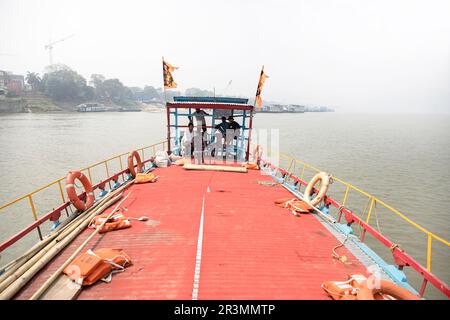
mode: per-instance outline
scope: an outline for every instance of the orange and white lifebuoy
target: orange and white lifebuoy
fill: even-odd
[[[130,172],[133,177],[136,177],[136,173],[140,173],[142,171],[143,165],[139,154],[137,151],[133,150],[134,151],[131,151],[128,157],[128,168]],[[137,172],[136,172],[134,163],[134,159],[136,159],[137,165]]]
[[[85,211],[93,205],[94,201],[94,194],[92,186],[88,178],[84,174],[79,171],[70,171],[66,177],[66,183],[65,188],[70,201],[77,209],[81,211]],[[79,198],[76,192],[75,187],[75,180],[78,179],[82,184],[85,190],[86,194],[86,201],[84,202]]]
[[[307,186],[304,192],[304,195],[303,200],[307,203],[312,206],[316,206],[317,205],[322,201],[325,196],[329,186],[331,180],[331,176],[325,172],[320,172],[313,177]],[[321,182],[320,184],[320,188],[318,193],[317,196],[310,200],[310,196],[316,183],[320,181]]]
[[[357,300],[377,300],[377,295],[381,295],[383,296],[387,295],[392,297],[398,300],[420,300],[420,298],[409,291],[389,281],[384,280],[380,280],[376,288],[369,288],[367,281],[361,284],[357,293]]]

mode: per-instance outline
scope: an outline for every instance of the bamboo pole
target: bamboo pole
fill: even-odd
[[[25,264],[30,265],[31,261],[36,261],[36,257],[32,256],[38,251],[44,248],[46,245],[53,245],[58,242],[72,230],[83,222],[87,217],[92,215],[95,212],[103,211],[121,198],[112,199],[127,186],[125,185],[108,195],[103,199],[94,207],[75,217],[72,221],[57,232],[53,234],[49,237],[38,243],[23,255],[15,260],[16,262],[14,266],[11,265],[7,271],[0,278],[0,293],[12,282],[18,279],[10,276],[14,273]],[[56,237],[55,243],[51,244],[51,241],[55,239]],[[25,268],[22,268],[22,273],[25,272]],[[36,253],[41,256],[41,253]],[[31,258],[33,260],[27,260]],[[3,282],[7,281],[7,283]]]
[[[244,167],[229,166],[215,165],[200,165],[187,163],[183,165],[183,168],[187,170],[192,170],[213,171],[232,172],[247,173],[247,169]]]
[[[0,270],[5,272],[5,273],[0,276],[0,284],[4,281],[6,273],[7,272],[11,272],[12,269],[17,269],[17,264],[21,262],[22,260],[30,257],[34,254],[40,249],[46,245],[60,234],[65,230],[66,230],[74,223],[79,219],[88,214],[101,205],[105,200],[110,200],[110,196],[108,199],[103,199],[94,206],[90,208],[84,212],[77,211],[76,214],[69,216],[69,218],[62,222],[58,229],[42,240],[37,243],[31,248],[22,255],[1,268]]]
[[[9,276],[4,282],[0,284],[0,300],[5,299],[10,299],[43,267],[58,253],[64,248],[89,224],[93,217],[102,212],[121,198],[121,195],[116,196],[118,192],[120,192],[125,188],[130,186],[133,182],[121,187],[110,194],[111,199],[102,206],[88,215],[69,228],[50,243],[30,259],[23,264],[15,273]]]
[[[40,250],[40,251],[25,263],[15,272],[7,278],[4,282],[0,284],[0,300],[6,299],[10,299],[44,266],[58,253],[70,243],[90,222],[97,212],[93,212],[91,215],[87,216],[76,225],[71,228],[65,233],[62,234],[48,245]],[[122,196],[118,196],[110,200],[112,203],[116,202]],[[107,203],[103,209],[108,207],[112,204]]]
[[[75,258],[94,236],[97,235],[107,222],[120,207],[123,202],[127,199],[132,192],[132,191],[126,195],[117,205],[110,213],[107,217],[96,229],[77,249],[55,273],[46,281],[30,299],[31,300],[37,300],[47,289],[53,282],[63,271]]]

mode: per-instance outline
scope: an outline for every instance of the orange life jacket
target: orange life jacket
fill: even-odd
[[[178,166],[182,166],[187,163],[191,163],[191,159],[183,158],[179,159],[177,159],[173,164]]]
[[[280,207],[289,209],[294,213],[308,213],[314,209],[310,206],[310,205],[303,201],[296,198],[283,198],[275,200],[275,205],[279,206]]]
[[[117,214],[112,215],[105,224],[99,232],[100,233],[107,233],[105,232],[116,230],[123,229],[131,227],[131,223],[125,215],[121,213],[115,213]],[[95,217],[94,218],[89,225],[89,228],[93,228],[94,229],[96,228],[104,222],[107,218],[109,214],[108,213],[104,213]]]
[[[121,249],[108,249],[99,249],[94,252],[90,250],[80,255],[68,266],[64,269],[64,273],[70,278],[80,285],[85,286],[91,285],[99,280],[104,278],[116,271],[123,271],[125,267],[131,265],[131,258]]]
[[[327,294],[334,300],[357,300],[357,294],[359,287],[359,282],[367,280],[365,276],[359,275],[354,275],[349,277],[347,281],[327,281],[322,284],[322,287]]]
[[[156,178],[154,174],[152,173],[144,174],[146,173],[137,173],[135,177],[134,183],[138,184],[142,183],[153,182],[157,181],[154,179]]]
[[[242,167],[244,167],[251,170],[258,170],[260,169],[257,163],[247,162],[246,162],[242,164]]]
[[[328,281],[323,283],[322,287],[331,298],[335,300],[397,300],[395,299],[404,300],[410,300],[419,299],[419,298],[407,290],[396,285],[390,281],[380,280],[380,288],[369,290],[367,284],[367,278],[363,275],[349,275],[347,281]]]

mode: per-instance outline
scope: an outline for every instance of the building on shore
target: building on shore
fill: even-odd
[[[0,95],[4,96],[9,93],[9,94],[17,96],[20,96],[25,86],[24,76],[23,75],[19,75],[13,74],[10,72],[0,70]]]
[[[305,111],[305,106],[301,105],[293,104],[286,105],[282,104],[271,104],[269,105],[265,105],[257,112],[268,113],[304,113]]]

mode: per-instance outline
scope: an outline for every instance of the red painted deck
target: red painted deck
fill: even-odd
[[[344,280],[349,273],[365,273],[365,267],[345,248],[338,249],[339,253],[347,256],[353,264],[345,265],[332,259],[332,248],[340,243],[313,215],[294,216],[287,210],[277,207],[273,203],[274,199],[291,196],[289,192],[280,186],[274,187],[258,184],[258,180],[273,181],[270,177],[261,175],[259,171],[250,171],[246,173],[187,171],[180,167],[172,167],[155,170],[160,179],[154,184],[133,185],[127,192],[133,192],[123,205],[129,209],[128,216],[139,217],[145,215],[151,219],[146,222],[132,221],[132,227],[96,236],[89,245],[92,249],[104,247],[121,248],[131,256],[134,264],[124,272],[114,275],[112,282],[108,284],[101,282],[83,289],[78,299],[192,299],[200,220],[204,197],[204,228],[199,280],[198,299],[328,299],[320,286],[322,282],[329,280]],[[84,232],[15,297],[19,299],[26,299],[60,266],[75,249],[93,231],[89,229]]]

